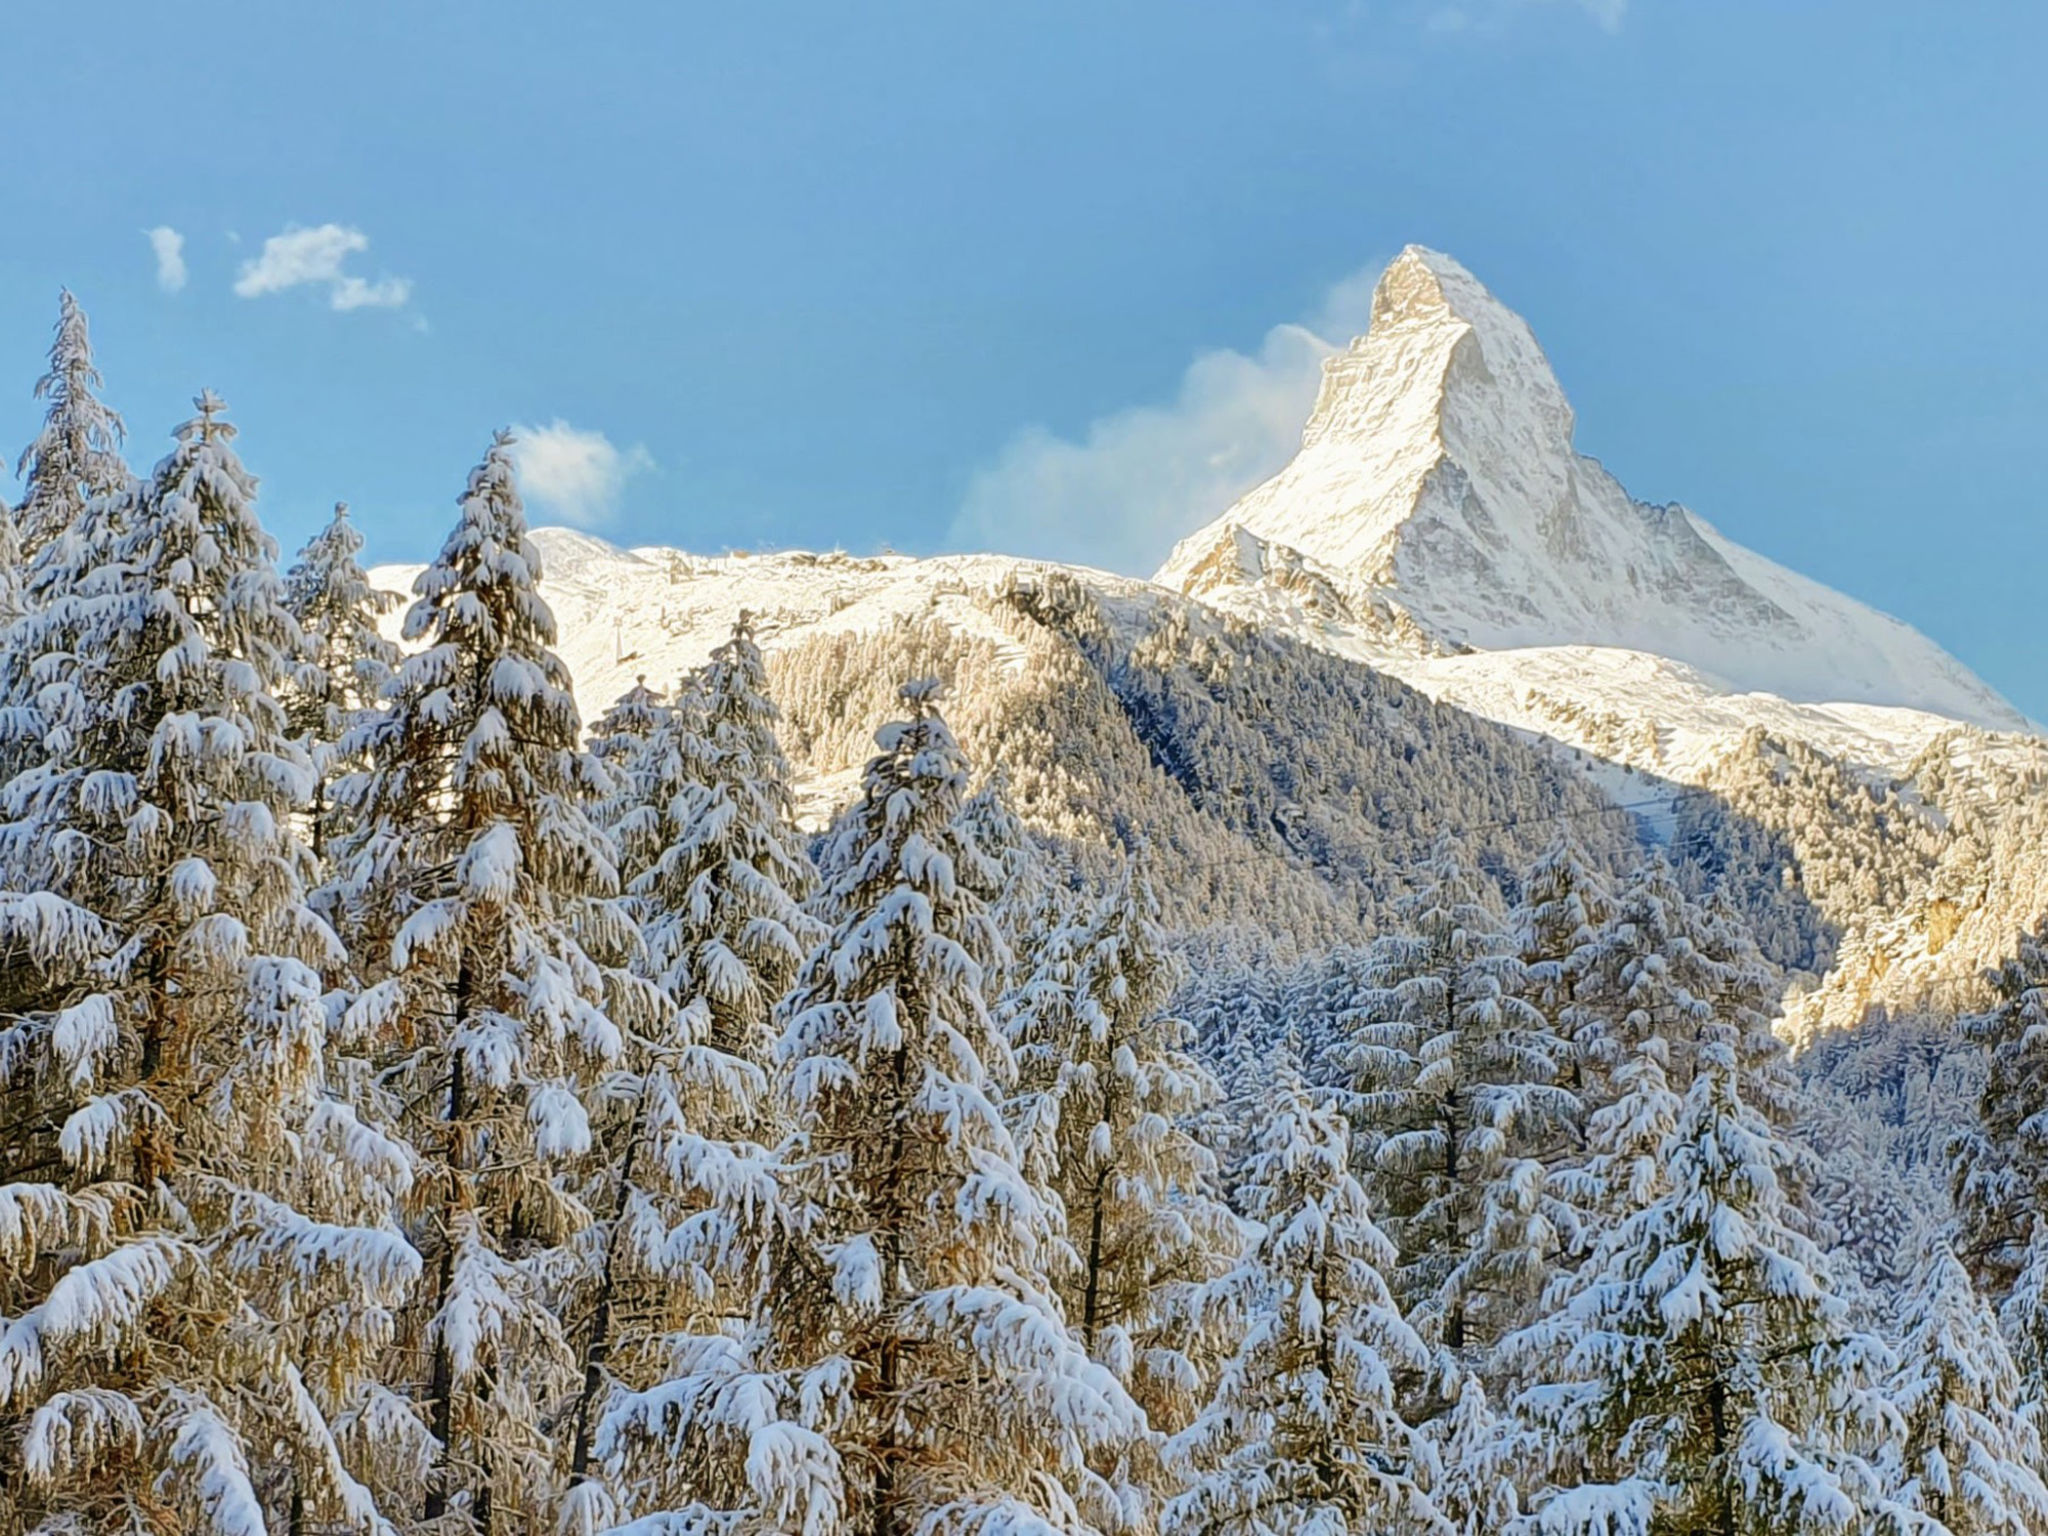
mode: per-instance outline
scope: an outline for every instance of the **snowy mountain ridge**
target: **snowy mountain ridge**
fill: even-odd
[[[2035,727],[1964,666],[1911,628],[1732,543],[1686,508],[1638,503],[1597,463],[1575,452],[1572,409],[1529,327],[1450,257],[1410,246],[1381,277],[1367,334],[1331,360],[1297,458],[1205,529],[1181,542],[1152,583],[1067,567],[1112,609],[1149,610],[1172,590],[1248,622],[1397,676],[1432,697],[1623,767],[1691,784],[1747,730],[1758,726],[1886,773],[1899,770],[1957,724],[2024,733]],[[742,607],[765,615],[767,639],[881,627],[907,614],[939,613],[971,629],[984,626],[963,594],[1056,566],[995,555],[867,558],[835,554],[695,556],[656,546],[626,552],[585,531],[537,529],[584,713],[594,715],[643,673],[660,687],[705,657]],[[403,589],[413,571],[392,567],[379,579]]]
[[[2026,719],[1954,658],[1908,626],[1732,543],[1687,508],[1636,502],[1599,463],[1575,452],[1573,412],[1530,328],[1451,258],[1412,245],[1386,270],[1375,293],[1369,332],[1325,364],[1324,384],[1295,459],[1204,529],[1181,542],[1155,577],[1158,583],[1233,607],[1280,570],[1312,562],[1349,593],[1349,606],[1399,615],[1430,650],[1505,653],[1566,645],[1645,654],[1686,664],[1724,694],[1769,694],[1795,704],[1900,706],[2000,730],[2028,730]]]

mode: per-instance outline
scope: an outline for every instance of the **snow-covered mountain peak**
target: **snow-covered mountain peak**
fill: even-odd
[[[1733,544],[1681,506],[1637,502],[1599,463],[1575,451],[1573,412],[1530,327],[1452,258],[1412,245],[1391,264],[1377,285],[1368,333],[1325,363],[1322,388],[1295,460],[1204,529],[1181,542],[1155,578],[1162,584],[1229,606],[1233,592],[1312,569],[1342,586],[1353,612],[1384,611],[1434,648],[1509,651],[1527,647],[1596,646],[1675,659],[1741,692],[1766,692],[1797,702],[1905,706],[2001,729],[2027,729],[2027,721],[1961,664],[1907,626]]]
[[[1390,265],[1375,288],[1369,331],[1326,364],[1319,399],[1304,432],[1304,446],[1337,440],[1360,446],[1385,438],[1391,429],[1411,447],[1504,423],[1525,429],[1552,450],[1571,447],[1572,411],[1530,327],[1451,257],[1412,244]]]

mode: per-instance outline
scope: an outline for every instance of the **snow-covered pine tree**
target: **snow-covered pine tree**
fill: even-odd
[[[13,624],[25,610],[25,565],[16,511],[0,498],[0,633]]]
[[[664,708],[661,694],[648,687],[643,673],[592,725],[589,732],[591,753],[616,777],[628,768],[633,759],[644,747],[662,720]]]
[[[628,885],[639,870],[631,865],[622,825],[649,802],[643,761],[651,739],[669,711],[659,693],[647,686],[644,674],[589,727],[590,752],[605,769],[612,787],[596,811],[600,822],[620,843],[622,883]]]
[[[1550,1355],[1562,1364],[1555,1376],[1524,1391],[1519,1408],[1545,1435],[1558,1479],[1531,1499],[1544,1533],[1639,1531],[1731,1536],[1880,1529],[1895,1512],[1858,1450],[1897,1436],[1900,1424],[1874,1383],[1887,1364],[1882,1346],[1848,1329],[1844,1306],[1828,1288],[1823,1254],[1794,1228],[1781,1177],[1792,1155],[1766,1121],[1742,1100],[1733,1043],[1711,1037],[1697,1052],[1692,1085],[1664,1150],[1665,1182],[1656,1197],[1601,1234],[1563,1306],[1510,1344],[1516,1355]]]
[[[575,1389],[575,1356],[550,1288],[575,1263],[566,1248],[592,1224],[575,1175],[592,1148],[589,1101],[603,1071],[622,1055],[624,1030],[641,1030],[656,1017],[647,989],[622,969],[634,935],[618,901],[611,846],[588,812],[608,781],[585,751],[567,669],[553,650],[556,621],[539,592],[541,558],[527,535],[507,434],[500,433],[469,478],[454,530],[415,584],[402,635],[413,647],[387,685],[384,709],[343,743],[367,765],[334,787],[348,834],[335,844],[339,893],[371,982],[347,1009],[345,1029],[374,1042],[387,1063],[379,1082],[420,1155],[420,1238],[432,1270],[393,1364],[428,1418],[436,1448],[432,1470],[414,1490],[428,1528],[449,1518],[486,1531],[498,1512],[535,1527],[555,1508],[560,1484],[546,1423]]]
[[[1889,1394],[1904,1423],[1903,1440],[1894,1448],[1899,1502],[1936,1522],[1948,1536],[2037,1536],[2048,1529],[2048,1489],[2043,1486],[2043,1450],[2033,1409],[1994,1315],[1947,1244],[1937,1245],[1907,1287],[1898,1366],[1889,1383]]]
[[[1988,1071],[1977,1105],[1977,1123],[1953,1137],[1949,1149],[1953,1197],[1958,1217],[1959,1254],[1986,1295],[1999,1306],[2010,1297],[2040,1243],[2039,1232],[2048,1186],[2048,918],[2031,932],[2020,935],[2013,954],[1988,978],[1997,998],[1991,1010],[1963,1020],[1963,1031],[1986,1052]]]
[[[1399,1405],[1402,1383],[1427,1371],[1430,1352],[1396,1307],[1383,1274],[1395,1258],[1394,1246],[1373,1222],[1365,1189],[1351,1170],[1350,1139],[1342,1113],[1313,1099],[1292,1063],[1282,1062],[1262,1111],[1255,1153],[1247,1168],[1248,1204],[1262,1231],[1253,1249],[1225,1283],[1247,1318],[1241,1344],[1221,1373],[1214,1395],[1194,1423],[1167,1442],[1166,1457],[1187,1485],[1163,1511],[1167,1536],[1299,1536],[1370,1531],[1388,1536],[1452,1530],[1428,1494],[1438,1472],[1429,1439],[1406,1423]]]
[[[803,910],[817,879],[796,822],[792,775],[776,735],[777,711],[767,692],[766,666],[744,613],[689,690],[694,707],[669,715],[656,729],[643,756],[648,809],[636,822],[634,840],[659,851],[632,888],[654,979],[692,1013],[691,1034],[747,1061],[766,1064],[772,1048],[771,1018],[823,928]]]
[[[1513,939],[1452,855],[1440,849],[1416,890],[1397,907],[1402,929],[1375,942],[1367,969],[1371,986],[1341,1027],[1331,1063],[1347,1081],[1376,1197],[1403,1256],[1395,1285],[1412,1320],[1429,1338],[1455,1352],[1487,1349],[1519,1322],[1546,1282],[1569,1212],[1548,1190],[1543,1157],[1568,1138],[1579,1115],[1578,1098],[1559,1081],[1572,1051],[1525,996],[1529,988]]]
[[[1126,866],[1115,886],[1097,897],[1072,946],[1076,957],[1068,995],[1033,1013],[1018,1040],[1020,1076],[1016,1115],[1027,1167],[1041,1173],[1063,1210],[1073,1267],[1056,1278],[1065,1313],[1093,1357],[1111,1366],[1162,1433],[1183,1428],[1200,1403],[1213,1367],[1198,1299],[1205,1286],[1235,1265],[1243,1244],[1236,1222],[1222,1201],[1215,1161],[1186,1126],[1221,1095],[1212,1074],[1189,1054],[1192,1028],[1169,1011],[1181,975],[1157,922],[1156,903],[1143,871]]]
[[[1700,951],[1714,967],[1715,984],[1707,995],[1725,1038],[1733,1045],[1745,1100],[1776,1127],[1787,1128],[1797,1120],[1801,1106],[1799,1077],[1774,1026],[1782,1010],[1778,982],[1741,913],[1718,891],[1701,904]],[[1811,1169],[1794,1169],[1801,1196],[1811,1180]]]
[[[132,478],[119,452],[125,432],[120,417],[101,402],[96,392],[104,383],[95,365],[86,314],[70,291],[64,289],[47,371],[35,386],[35,397],[48,403],[40,433],[21,454],[16,473],[25,490],[16,514],[24,560],[34,563],[45,550],[67,538],[83,536],[88,530],[87,507],[97,499],[112,511]],[[61,591],[56,568],[31,579],[34,594]]]
[[[341,1446],[336,1427],[363,1408],[396,1305],[419,1274],[419,1258],[393,1224],[411,1175],[409,1153],[328,1096],[331,1045],[318,971],[340,961],[338,940],[305,904],[312,859],[292,828],[311,776],[276,700],[299,642],[221,403],[208,393],[149,482],[130,484],[106,542],[64,538],[49,547],[53,597],[10,633],[10,668],[32,677],[41,759],[0,790],[0,928],[5,928],[10,1021],[0,1034],[5,1136],[0,1148],[0,1362],[0,1526],[48,1532],[171,1528],[244,1536],[282,1518],[371,1533],[386,1529],[365,1478],[406,1458],[406,1446],[372,1434]]]
[[[1666,1068],[1672,1087],[1682,1095],[1690,1086],[1699,1049],[1718,1040],[1733,1047],[1746,1101],[1780,1127],[1790,1121],[1795,1084],[1783,1048],[1771,1030],[1773,1003],[1769,973],[1732,914],[1689,899],[1660,855],[1649,860],[1615,895],[1607,919],[1583,953],[1574,1003],[1591,1104],[1612,1096],[1611,1074],[1652,1034],[1666,1041]]]
[[[631,892],[645,945],[639,964],[664,1001],[662,1026],[629,1046],[630,1092],[614,1094],[628,1111],[604,1128],[610,1188],[605,1221],[586,1236],[591,1323],[583,1338],[584,1379],[570,1435],[575,1519],[591,1524],[605,1509],[600,1497],[634,1508],[657,1507],[669,1491],[660,1443],[617,1435],[628,1486],[617,1492],[593,1489],[592,1452],[613,1371],[632,1387],[660,1386],[671,1338],[715,1333],[746,1315],[759,1292],[774,1193],[771,1152],[780,1136],[767,1085],[774,1011],[824,930],[803,908],[815,878],[794,816],[790,771],[778,744],[763,660],[745,615],[685,691],[691,706],[659,714],[634,756],[644,802],[625,829],[650,855]]]
[[[1576,1092],[1584,1090],[1584,1065],[1578,1040],[1583,1020],[1578,994],[1595,940],[1606,920],[1610,902],[1606,882],[1590,866],[1568,833],[1558,838],[1522,876],[1522,900],[1514,915],[1520,957],[1524,965],[1528,1000],[1548,1018],[1558,1036],[1573,1047],[1561,1065],[1564,1083]]]
[[[337,503],[331,520],[304,547],[285,578],[286,602],[303,636],[302,662],[284,693],[290,727],[312,759],[316,784],[309,814],[310,841],[316,858],[323,855],[329,831],[329,782],[345,765],[337,760],[337,745],[373,712],[399,659],[398,647],[382,635],[377,621],[399,604],[399,595],[375,588],[358,559],[364,544],[343,503]]]
[[[1003,941],[1009,965],[989,978],[992,995],[1004,1000],[1006,1015],[1009,995],[1028,981],[1036,968],[1038,943],[1060,931],[1060,920],[1065,914],[1064,887],[1054,879],[1046,857],[1011,806],[1006,776],[995,772],[962,805],[959,833],[980,855],[971,862],[973,873],[988,872],[989,887],[979,892]]]
[[[926,683],[904,690],[911,718],[885,728],[830,868],[838,871],[821,904],[833,924],[788,1002],[778,1054],[778,1090],[793,1128],[781,1152],[787,1171],[759,1320],[744,1340],[702,1339],[674,1381],[615,1407],[606,1438],[664,1439],[691,1498],[663,1529],[876,1536],[947,1532],[1084,1533],[1101,1528],[1078,1505],[1118,1507],[1114,1491],[1093,1486],[1087,1461],[1144,1435],[1143,1413],[1071,1337],[1046,1277],[1054,1222],[1022,1173],[999,1107],[1012,1067],[984,991],[984,963],[1000,943],[960,864],[974,855],[954,826],[968,775]]]
[[[1272,1073],[1277,1048],[1288,1033],[1291,1020],[1280,979],[1269,959],[1229,955],[1208,956],[1185,989],[1185,1013],[1194,1029],[1198,1056],[1212,1065],[1222,1093],[1218,1103],[1193,1118],[1190,1126],[1217,1159],[1222,1185],[1233,1209],[1242,1214],[1245,1206],[1238,1194],[1244,1183],[1244,1169],[1254,1150],[1254,1131],[1263,1105],[1274,1084]]]

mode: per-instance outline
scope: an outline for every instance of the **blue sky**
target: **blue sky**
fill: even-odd
[[[226,395],[286,551],[346,497],[383,559],[425,554],[494,425],[547,428],[536,517],[576,516],[618,542],[936,550],[1004,527],[1003,545],[1139,570],[1286,453],[1314,366],[1296,325],[1332,332],[1358,310],[1356,281],[1411,240],[1451,251],[1533,322],[1578,410],[1579,441],[1644,498],[1684,500],[1742,543],[1909,619],[2039,718],[2048,718],[2039,601],[2048,545],[2039,450],[2048,400],[2048,112],[2039,80],[2048,6],[1636,0],[1046,1],[1031,6],[364,3],[314,8],[225,0],[196,13],[22,2],[9,7],[1,158],[10,231],[0,248],[0,444],[25,442],[58,284],[82,295],[137,464],[153,462],[200,384]],[[1067,486],[1035,512],[1020,486]]]

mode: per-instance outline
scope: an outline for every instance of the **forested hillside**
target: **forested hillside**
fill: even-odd
[[[1781,1037],[1786,986],[1902,922],[1934,953],[2031,916],[2039,780],[2024,758],[1960,736],[1895,785],[1762,735],[1658,827],[1617,809],[1559,753],[1344,659],[1165,595],[1154,602],[1044,566],[959,594],[979,628],[917,616],[764,643],[744,614],[684,676],[650,679],[586,721],[503,433],[460,485],[452,527],[405,597],[378,591],[345,510],[288,565],[266,531],[227,407],[208,391],[147,474],[131,473],[78,307],[66,296],[18,506],[1,517],[0,896],[0,1531],[75,1533],[629,1533],[633,1536],[1206,1536],[1210,1533],[2048,1532],[2038,1413],[2048,1375],[2041,1135],[2048,930],[2006,943],[1964,1021],[1860,1015],[1795,1059]]]

